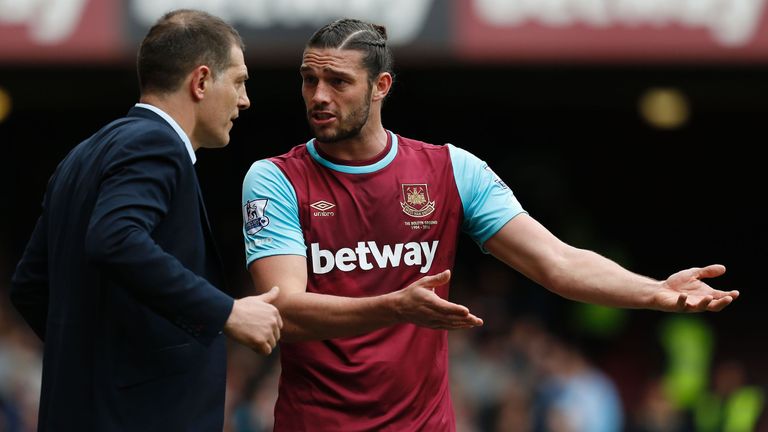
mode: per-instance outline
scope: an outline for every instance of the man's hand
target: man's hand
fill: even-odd
[[[467,307],[453,303],[439,297],[434,291],[436,287],[447,284],[450,279],[450,271],[446,270],[436,275],[423,277],[407,287],[394,293],[396,299],[395,303],[396,311],[401,321],[435,329],[444,329],[448,330],[469,328],[482,325],[484,321],[470,313]]]
[[[240,343],[250,347],[261,354],[268,355],[276,345],[280,337],[280,330],[283,326],[283,321],[276,307],[271,304],[278,296],[279,288],[275,286],[268,292],[262,295],[246,297],[235,300],[231,313],[224,327],[224,332],[230,337]]]
[[[715,290],[702,281],[702,279],[716,277],[725,273],[725,267],[721,265],[712,265],[702,268],[692,268],[675,273],[662,283],[662,290],[655,296],[652,308],[670,312],[687,312],[720,311],[739,296],[739,291],[725,291]]]

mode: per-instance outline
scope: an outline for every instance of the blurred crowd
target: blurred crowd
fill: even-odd
[[[654,327],[627,316],[628,312],[583,305],[557,299],[539,287],[526,287],[509,272],[490,265],[479,270],[480,279],[469,273],[465,279],[454,280],[453,293],[487,323],[479,330],[452,332],[449,336],[452,396],[459,432],[618,432],[733,432],[768,431],[764,410],[765,388],[739,357],[725,357],[718,354],[716,336],[702,315],[653,315]],[[42,345],[9,305],[7,298],[7,286],[3,286],[0,302],[0,431],[21,432],[35,431],[42,365]],[[280,368],[277,352],[265,358],[241,346],[230,343],[225,432],[260,432],[272,430],[272,411],[276,399]]]
[[[42,363],[42,345],[37,337],[18,317],[11,309],[4,290],[0,300],[0,431],[7,432],[36,430],[37,418],[37,410],[40,394]]]

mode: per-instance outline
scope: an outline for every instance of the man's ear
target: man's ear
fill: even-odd
[[[393,76],[388,72],[382,72],[375,81],[373,90],[372,95],[372,101],[378,101],[382,100],[386,97],[390,90],[393,82]]]
[[[200,101],[205,97],[205,93],[212,78],[212,74],[210,68],[204,65],[200,65],[191,72],[189,80],[190,94],[195,101]]]

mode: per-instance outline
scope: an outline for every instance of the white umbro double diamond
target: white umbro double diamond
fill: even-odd
[[[335,204],[322,200],[314,203],[310,204],[310,207],[322,212],[326,212],[331,209],[335,207]]]

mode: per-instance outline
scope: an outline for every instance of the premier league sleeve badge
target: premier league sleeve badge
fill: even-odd
[[[246,234],[253,235],[260,231],[269,224],[269,219],[265,214],[265,210],[269,200],[267,199],[248,200],[243,209],[243,214]]]

